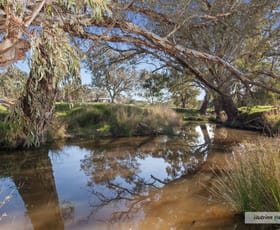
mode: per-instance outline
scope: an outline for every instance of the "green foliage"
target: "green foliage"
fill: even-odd
[[[23,90],[26,83],[27,77],[27,73],[24,72],[16,68],[17,67],[10,66],[8,69],[0,74],[0,98],[2,99],[6,99],[10,101],[17,99]]]
[[[142,82],[142,86],[141,86],[144,92],[142,96],[143,96],[148,99],[151,103],[153,103],[157,101],[161,102],[164,98],[164,89],[166,89],[166,79],[165,75],[161,74],[151,73],[145,71],[141,73]]]
[[[9,111],[7,118],[7,131],[5,134],[5,139],[8,144],[8,145],[13,146],[22,145],[25,138],[26,142],[27,147],[33,143],[36,147],[39,144],[39,140],[37,135],[37,139],[33,131],[29,129],[32,127],[31,120],[27,119],[19,105],[20,104],[15,104]],[[25,133],[25,128],[26,126],[29,130],[28,129],[29,133],[27,136]]]
[[[7,140],[13,145],[22,144],[27,147],[35,146],[36,147],[40,146],[41,142],[45,140],[45,136],[49,125],[52,119],[53,111],[57,94],[57,89],[58,85],[66,76],[70,77],[77,78],[79,74],[79,57],[71,45],[69,38],[61,29],[55,27],[48,30],[43,30],[41,36],[34,40],[33,45],[33,54],[30,75],[26,87],[19,100],[11,108],[7,119],[9,126],[9,132],[7,132]]]
[[[0,144],[3,144],[5,141],[6,133],[7,133],[9,128],[6,122],[1,119],[0,122]]]
[[[263,89],[259,88],[258,89],[251,93],[252,94],[252,98],[249,100],[248,104],[257,105],[279,105],[280,103],[280,98],[279,94],[273,93]],[[273,82],[272,84],[274,84]]]
[[[173,70],[172,69],[168,75],[167,83],[167,87],[169,91],[172,95],[172,100],[173,98],[174,105],[184,108],[189,107],[187,108],[192,108],[196,107],[198,103],[196,98],[199,94],[199,92],[198,88],[194,86],[193,80],[193,76],[190,74],[182,73],[178,71]]]
[[[134,107],[128,106],[118,106],[114,108],[111,108],[111,114],[114,116],[111,116],[111,120],[110,124],[111,128],[111,132],[113,136],[131,136],[136,135],[136,131],[138,124],[140,120],[140,117],[143,112],[141,108]]]
[[[97,0],[59,0],[58,3],[72,11],[77,14],[81,12],[79,11],[84,11],[85,7],[88,7],[90,10],[92,17],[96,19],[97,20],[102,20],[103,13],[106,12],[108,13],[106,14],[111,14],[111,12],[108,6],[111,2],[110,0],[101,0],[103,1]]]
[[[102,13],[109,15],[110,11],[107,5],[111,2],[107,0],[84,0],[80,1],[74,0],[60,0],[49,4],[45,3],[44,7],[41,9],[40,14],[36,15],[41,20],[35,25],[39,25],[39,29],[31,36],[27,43],[31,43],[32,51],[32,57],[30,73],[25,88],[21,94],[19,99],[10,110],[7,120],[9,129],[6,134],[6,138],[11,145],[23,145],[27,147],[38,147],[43,142],[45,142],[47,130],[52,121],[55,104],[58,94],[58,88],[63,81],[73,85],[79,82],[80,58],[77,51],[74,46],[69,34],[65,32],[65,13],[68,21],[68,15],[74,14],[73,18],[67,23],[72,24],[78,23],[75,14],[90,13],[92,18],[98,21],[102,20]],[[34,3],[27,1],[1,1],[0,4],[4,9],[6,14],[6,37],[8,37],[8,42],[18,39],[22,32],[28,35],[28,27],[30,22],[20,23],[17,34],[14,29],[10,30],[11,25],[9,19],[14,17],[14,20],[20,20],[24,18],[26,9],[35,8]],[[18,51],[14,51],[11,47],[7,47],[20,56],[25,54],[21,54],[24,50]],[[77,26],[76,30],[80,32],[84,29],[80,26]],[[55,21],[50,22],[51,18],[55,18]],[[16,57],[16,59],[23,57]],[[14,16],[20,16],[19,18]]]
[[[173,109],[175,110],[177,114],[178,113],[183,115],[183,119],[186,121],[207,121],[208,119],[207,117],[200,114],[198,109],[193,109],[177,108]]]
[[[6,106],[0,105],[0,112],[2,113],[7,111],[7,108],[5,107]]]
[[[136,72],[134,68],[130,65],[124,61],[122,61],[123,57],[117,52],[111,50],[106,47],[100,47],[93,50],[89,55],[87,59],[87,63],[88,67],[91,72],[92,76],[92,81],[91,85],[96,89],[96,98],[103,94],[103,96],[105,91],[110,98],[112,103],[115,103],[115,98],[120,97],[123,92],[131,92],[135,84],[136,78]],[[103,91],[101,95],[98,89]]]
[[[280,211],[280,151],[278,147],[254,145],[246,145],[244,149],[239,151],[239,154],[234,155],[233,159],[229,160],[225,168],[219,170],[218,178],[214,183],[214,187],[212,188],[212,192],[215,198],[219,201],[226,202],[234,211],[241,213],[248,211]]]
[[[33,52],[31,71],[31,75],[37,77],[38,81],[49,77],[49,75],[53,75],[55,77],[53,83],[54,89],[58,82],[67,76],[75,78],[79,76],[80,64],[80,60],[76,51],[74,47],[70,43],[70,38],[58,27],[54,27],[53,29],[47,30],[42,31],[41,37],[39,37],[34,41],[33,45],[32,54]],[[37,86],[35,83],[35,91]]]

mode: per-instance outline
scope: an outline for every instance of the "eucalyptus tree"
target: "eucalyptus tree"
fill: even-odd
[[[151,103],[159,102],[163,102],[165,97],[168,92],[166,78],[165,74],[159,73],[152,73],[147,71],[143,71],[141,74],[140,80],[139,95],[144,97]]]
[[[101,20],[102,10],[106,10],[106,2],[97,0],[77,1],[49,1],[45,0],[41,1],[10,1],[2,0],[0,3],[0,22],[1,20],[0,32],[5,34],[0,43],[0,65],[5,66],[22,58],[27,50],[31,47],[32,56],[30,73],[25,87],[19,99],[11,110],[8,116],[9,128],[8,141],[17,144],[22,144],[26,146],[38,146],[46,140],[46,133],[52,119],[54,112],[55,104],[58,94],[58,87],[65,76],[72,78],[76,78],[79,73],[79,68],[80,60],[77,52],[71,44],[71,40],[68,34],[64,30],[64,15],[75,18],[79,14],[84,13],[97,20]]]
[[[111,103],[115,103],[116,98],[121,96],[123,93],[131,91],[136,84],[137,78],[137,74],[135,69],[127,62],[126,58],[123,60],[119,53],[111,49],[101,47],[95,49],[95,52],[91,52],[87,59],[87,63],[92,75],[92,86],[105,92],[110,96]],[[101,51],[102,55],[99,55]]]
[[[279,16],[280,2],[267,0],[263,1],[229,0],[222,1],[216,0],[197,0],[181,1],[175,0],[155,1],[133,0],[122,1],[114,0],[110,6],[113,12],[112,16],[105,17],[103,21],[96,23],[84,20],[84,30],[81,37],[88,39],[110,42],[132,44],[127,50],[140,50],[157,58],[166,64],[172,67],[190,71],[207,89],[212,91],[215,97],[217,111],[223,110],[227,113],[229,120],[233,120],[238,112],[233,99],[235,84],[240,83],[247,89],[261,87],[274,92],[280,93],[279,88],[265,82],[266,77],[272,79],[272,83],[279,82],[280,78],[275,71],[279,66]],[[93,30],[93,26],[103,28],[103,30]],[[73,29],[69,28],[70,33],[77,34]],[[261,66],[257,63],[267,63]]]
[[[197,97],[198,96],[200,92],[194,80],[192,75],[187,73],[183,73],[178,71],[171,70],[169,74],[168,73],[167,85],[168,91],[172,94],[172,98],[176,106],[180,106],[181,108],[192,107],[196,106],[197,102],[196,96]]]
[[[247,89],[260,87],[280,94],[277,84],[280,78],[276,71],[279,67],[279,37],[280,27],[279,18],[280,1],[214,0],[114,0],[108,1],[94,0],[72,1],[58,0],[25,1],[15,0],[11,1],[0,0],[0,31],[3,35],[0,44],[0,66],[14,62],[24,57],[26,51],[33,47],[32,67],[26,89],[17,108],[11,117],[25,117],[16,126],[27,124],[22,130],[23,136],[29,136],[33,143],[39,143],[38,139],[42,139],[53,113],[53,105],[46,102],[56,100],[56,82],[62,79],[61,75],[75,76],[78,72],[78,56],[73,47],[77,38],[83,39],[91,44],[90,50],[94,49],[100,41],[109,43],[124,44],[122,48],[130,52],[140,53],[152,56],[169,66],[179,69],[183,71],[188,70],[209,90],[215,93],[217,111],[225,110],[228,115],[229,120],[233,120],[238,113],[232,97],[235,92],[235,84],[241,84]],[[33,101],[45,105],[37,107],[44,112],[39,112],[31,108],[36,106]],[[39,95],[47,95],[43,101],[30,99]],[[70,42],[69,36],[75,37],[74,42]],[[50,54],[57,51],[57,55]]]

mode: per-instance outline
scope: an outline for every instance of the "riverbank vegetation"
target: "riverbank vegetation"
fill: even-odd
[[[115,137],[153,135],[166,134],[175,134],[180,128],[184,124],[195,122],[202,122],[215,121],[214,112],[209,109],[205,115],[201,114],[198,109],[172,108],[158,104],[159,105],[152,105],[144,104],[138,105],[99,103],[74,103],[60,102],[56,103],[55,116],[48,131],[47,138],[47,142],[63,138],[79,137],[96,138],[107,136]],[[280,120],[278,113],[272,112],[277,108],[273,106],[255,106],[253,107],[242,107],[239,109],[242,126],[237,128],[258,130],[261,131],[269,131],[268,134],[275,135],[279,134]],[[0,105],[0,137],[2,145],[8,143],[12,146],[17,146],[16,142],[11,141],[7,135],[9,131],[9,126],[5,119],[8,113],[8,108]],[[259,126],[252,126],[254,120]],[[265,117],[265,126],[261,122]],[[245,124],[248,119],[251,123]],[[267,126],[267,130],[263,129]]]
[[[234,152],[233,157],[227,161],[227,165],[225,167],[214,171],[218,178],[214,183],[212,190],[215,200],[224,203],[237,213],[243,213],[249,211],[280,211],[280,152],[278,140],[267,139],[266,144],[246,144],[238,148],[236,152]]]
[[[196,97],[204,92],[204,98],[199,111],[204,114],[210,106],[217,116],[228,125],[236,122],[239,116],[238,107],[244,106],[273,104],[279,100],[279,38],[278,33],[280,26],[278,22],[280,5],[279,1],[240,1],[236,2],[228,1],[169,1],[165,3],[154,1],[144,4],[140,1],[127,2],[91,0],[82,1],[59,1],[55,4],[51,1],[16,1],[11,3],[7,1],[0,1],[0,7],[3,11],[0,17],[4,25],[0,29],[3,37],[0,41],[0,67],[7,68],[28,55],[30,66],[23,64],[26,74],[16,73],[24,76],[21,81],[11,75],[6,79],[1,72],[0,88],[4,91],[2,96],[8,99],[15,94],[19,94],[14,103],[13,113],[9,117],[9,125],[14,127],[12,134],[17,139],[21,139],[22,135],[31,141],[31,145],[39,147],[46,139],[46,134],[53,119],[55,103],[59,101],[60,93],[72,103],[79,90],[88,90],[78,78],[87,71],[91,76],[91,90],[95,88],[95,96],[89,100],[82,99],[82,101],[96,101],[100,99],[118,103],[117,97],[131,94],[123,90],[129,90],[154,102],[162,103],[171,98],[173,105],[192,108],[199,106]],[[18,22],[16,32],[11,18]],[[17,82],[9,82],[12,78]],[[113,32],[108,34],[107,29]],[[134,19],[140,16],[140,20]]]
[[[173,135],[177,133],[177,132],[183,124],[182,116],[177,114],[174,110],[162,105],[144,106],[125,105],[102,103],[86,103],[74,104],[72,108],[69,103],[56,103],[56,116],[49,129],[47,137],[49,141],[61,138],[77,138],[81,137],[86,138],[95,138],[107,136],[114,137],[123,137],[134,136],[153,135],[166,134]],[[5,116],[7,113],[6,107],[1,107],[0,135],[2,142],[16,147],[17,142],[13,143],[6,134],[9,132],[9,127],[5,120]]]
[[[278,106],[277,106],[265,105],[267,106],[262,106],[240,107],[239,110],[239,116],[230,124],[232,127],[244,129],[249,129],[253,130],[260,131],[265,134],[271,136],[276,136],[280,134],[280,110]]]
[[[177,115],[175,111],[167,107],[159,105],[141,107],[130,105],[121,105],[97,103],[95,104],[88,104],[77,106],[70,110],[61,110],[61,108],[66,106],[62,104],[57,104],[57,113],[60,114],[58,118],[66,125],[67,132],[72,135],[87,136],[111,136],[115,137],[128,136],[156,135],[161,134],[174,134],[178,128],[179,129],[182,124],[182,120],[180,116]]]

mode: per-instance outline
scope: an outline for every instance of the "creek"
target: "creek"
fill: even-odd
[[[0,229],[11,230],[61,230],[80,229],[84,230],[97,229],[223,229],[235,229],[242,226],[243,220],[238,217],[224,204],[215,202],[209,190],[215,178],[212,168],[225,166],[226,160],[230,158],[233,148],[239,145],[244,141],[254,141],[260,134],[253,132],[217,127],[211,124],[189,125],[180,136],[174,136],[138,137],[64,143],[29,151],[0,152]]]

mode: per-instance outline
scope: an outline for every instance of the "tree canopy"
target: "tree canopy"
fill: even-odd
[[[252,91],[259,87],[269,91],[280,93],[279,84],[280,24],[279,20],[280,8],[280,1],[236,0],[139,0],[57,0],[24,1],[18,0],[0,0],[0,31],[2,35],[0,42],[0,66],[6,66],[25,57],[27,51],[32,47],[32,66],[26,90],[21,103],[23,114],[31,119],[30,113],[35,104],[28,99],[41,92],[53,94],[48,101],[55,100],[57,84],[66,76],[74,77],[79,71],[79,60],[100,45],[105,45],[121,55],[125,59],[146,57],[155,59],[163,65],[156,69],[171,67],[183,73],[191,74],[197,82],[215,94],[215,105],[217,110],[225,110],[231,121],[238,113],[233,98],[237,91]],[[49,113],[54,106],[49,104]],[[44,125],[34,125],[37,127],[46,126],[44,121]],[[34,85],[39,87],[31,89]]]

